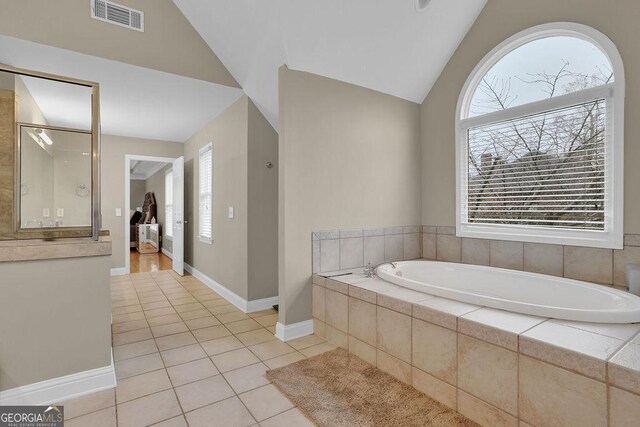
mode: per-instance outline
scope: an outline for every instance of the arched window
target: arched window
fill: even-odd
[[[605,36],[592,28],[572,23],[557,23],[538,26],[515,35],[499,45],[478,64],[467,80],[459,99],[456,115],[457,229],[458,236],[612,248],[621,248],[623,240],[623,162],[624,72],[621,58],[614,44]]]

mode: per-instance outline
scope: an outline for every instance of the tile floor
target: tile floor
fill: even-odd
[[[169,270],[112,277],[111,284],[113,324],[112,328],[113,350],[118,388],[88,395],[65,402],[66,427],[87,426],[254,426],[313,426],[298,409],[265,378],[265,370],[276,368],[334,348],[319,337],[310,336],[284,343],[274,337],[277,313],[272,309],[246,315],[191,275],[181,277]]]

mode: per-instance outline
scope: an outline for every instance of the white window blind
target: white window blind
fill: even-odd
[[[210,143],[199,150],[199,236],[200,240],[208,243],[212,243],[212,223],[213,195],[212,191],[213,187],[213,167],[212,144]]]
[[[572,229],[605,230],[605,206],[608,200],[605,184],[606,146],[606,100],[600,99],[554,110],[468,128],[467,145],[468,161],[466,210],[464,215],[466,222]]]
[[[170,169],[165,172],[165,234],[168,238],[173,236],[173,174],[172,169]]]

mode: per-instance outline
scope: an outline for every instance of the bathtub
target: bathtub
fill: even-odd
[[[396,268],[386,264],[378,267],[376,272],[379,277],[387,281],[406,288],[432,295],[477,305],[537,316],[568,320],[601,323],[633,323],[640,322],[640,298],[632,294],[607,287],[580,281],[532,273],[489,267],[432,261],[407,261],[394,263]]]

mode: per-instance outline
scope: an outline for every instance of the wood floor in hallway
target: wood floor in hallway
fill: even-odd
[[[165,270],[172,270],[172,260],[161,252],[148,254],[140,254],[137,250],[133,249],[130,252],[130,272],[134,273],[155,272]]]

